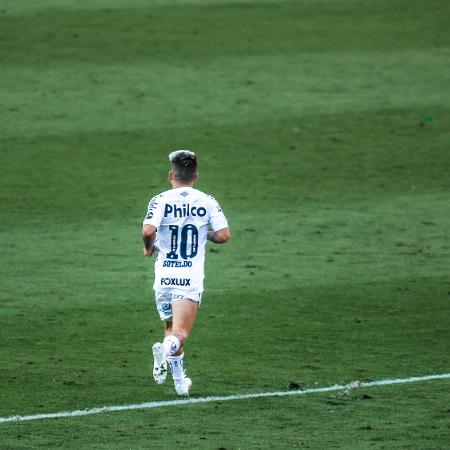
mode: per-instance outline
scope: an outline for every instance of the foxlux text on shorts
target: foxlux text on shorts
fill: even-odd
[[[172,286],[186,286],[184,287],[190,286],[190,279],[182,278],[174,278],[164,277],[166,278],[161,278],[161,285]]]

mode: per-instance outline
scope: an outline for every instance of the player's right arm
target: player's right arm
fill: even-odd
[[[231,235],[228,227],[215,231],[208,231],[207,235],[207,239],[215,243],[220,244],[225,243],[230,239]]]
[[[213,230],[207,232],[207,239],[217,244],[221,244],[225,243],[229,240],[231,236],[227,220],[223,212],[221,207],[215,198],[211,196],[208,197],[209,202],[210,218],[209,222]]]

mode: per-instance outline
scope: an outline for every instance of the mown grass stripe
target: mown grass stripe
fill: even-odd
[[[271,392],[265,392],[250,394],[240,394],[225,396],[216,396],[193,398],[178,400],[148,402],[137,404],[97,407],[89,409],[60,412],[18,416],[0,417],[0,423],[6,423],[37,420],[44,419],[52,419],[84,416],[111,412],[158,408],[170,406],[180,406],[189,404],[206,403],[220,401],[242,400],[269,397],[285,397],[337,391],[343,391],[362,388],[420,382],[446,379],[450,379],[450,373],[439,374],[414,377],[390,379],[379,380],[368,382],[361,382],[357,381],[344,385],[338,384],[330,386],[300,390]]]

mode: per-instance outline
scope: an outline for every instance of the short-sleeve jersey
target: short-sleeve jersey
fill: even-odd
[[[191,187],[180,187],[160,193],[150,200],[143,224],[157,227],[157,238],[154,244],[158,254],[155,264],[155,271],[154,290],[160,292],[169,291],[182,294],[191,291],[199,293],[203,292],[205,250],[207,241],[207,233],[209,225],[215,231],[228,227],[228,223],[220,206],[214,197]]]

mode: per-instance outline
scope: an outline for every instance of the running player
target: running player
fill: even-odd
[[[165,382],[168,365],[171,370],[177,395],[188,396],[192,381],[186,377],[184,369],[184,348],[200,306],[203,289],[205,249],[207,240],[220,244],[229,241],[230,235],[227,221],[217,201],[211,196],[193,188],[193,184],[198,181],[196,153],[186,150],[180,150],[170,153],[169,158],[171,165],[168,176],[172,189],[155,196],[150,200],[147,213],[143,223],[144,256],[151,256],[156,252],[154,288],[157,311],[164,322],[165,337],[162,343],[156,342],[152,348],[154,361],[153,374],[155,380],[159,385]]]

